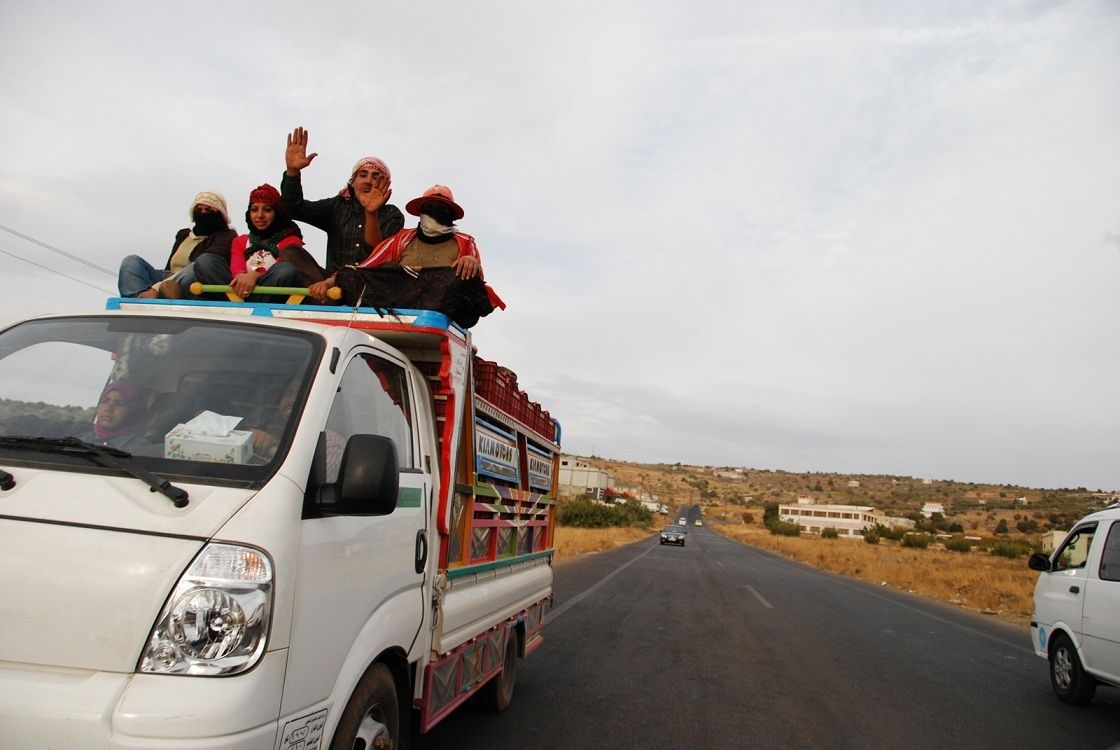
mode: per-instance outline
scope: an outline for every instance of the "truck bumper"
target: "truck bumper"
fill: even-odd
[[[7,747],[34,748],[63,747],[81,750],[156,748],[204,748],[274,750],[287,652],[268,653],[257,667],[246,674],[222,678],[127,674],[37,668],[26,665],[0,664],[0,743]]]

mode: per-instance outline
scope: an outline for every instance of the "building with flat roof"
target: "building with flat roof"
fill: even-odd
[[[586,497],[596,500],[605,500],[606,490],[614,486],[614,481],[608,472],[597,468],[574,456],[562,455],[558,475],[558,489],[561,497]]]
[[[870,506],[823,504],[808,505],[799,503],[778,505],[780,520],[797,524],[808,533],[819,534],[826,528],[836,529],[840,537],[854,538],[861,537],[864,529],[878,525],[886,525],[884,514]]]

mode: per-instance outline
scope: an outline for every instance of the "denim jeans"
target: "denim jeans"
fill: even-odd
[[[118,290],[121,297],[135,297],[163,280],[168,275],[167,271],[157,269],[138,255],[129,255],[123,259],[119,267],[118,280]]]

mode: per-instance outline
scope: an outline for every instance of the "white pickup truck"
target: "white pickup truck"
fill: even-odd
[[[550,600],[559,425],[516,388],[509,371],[473,356],[470,334],[438,313],[303,306],[113,299],[103,313],[35,318],[0,332],[0,745],[23,748],[246,748],[297,750],[401,747],[413,722],[424,732],[476,692],[481,705],[501,711],[512,697],[518,661],[539,646],[545,609]]]
[[[1035,591],[1031,628],[1032,641],[1037,654],[1049,660],[1051,685],[1058,698],[1067,703],[1082,705],[1091,702],[1098,683],[1120,686],[1120,503],[1088,515],[1076,524],[1051,556],[1036,552],[1029,560],[1029,567],[1040,572]]]

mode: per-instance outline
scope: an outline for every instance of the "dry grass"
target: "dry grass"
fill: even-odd
[[[555,536],[556,559],[568,558],[584,554],[602,551],[634,542],[647,537],[654,532],[654,527],[646,529],[635,527],[617,527],[601,529],[557,526]]]
[[[1020,624],[1029,622],[1034,586],[1038,574],[1028,569],[1025,560],[996,557],[975,550],[966,554],[937,549],[904,548],[885,540],[878,545],[869,545],[861,540],[823,539],[814,536],[800,537],[775,536],[759,526],[717,522],[711,524],[714,530],[730,538],[839,574],[915,593]]]

